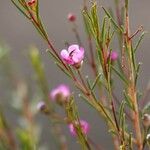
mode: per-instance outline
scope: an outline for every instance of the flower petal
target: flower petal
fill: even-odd
[[[66,60],[67,59],[69,58],[69,54],[67,50],[63,49],[60,54],[61,54],[61,57]]]
[[[59,92],[60,91],[56,88],[54,89],[50,92],[50,98],[53,100],[55,100],[56,96]]]
[[[63,95],[64,97],[68,97],[70,94],[70,90],[68,86],[64,84],[62,84],[58,87],[60,91],[60,92],[64,94]]]
[[[80,48],[80,51],[75,51],[73,56],[72,57],[73,62],[74,60],[74,63],[80,63],[84,58],[84,49],[82,48]]]
[[[79,45],[75,44],[71,45],[70,45],[68,49],[69,54],[73,52],[74,51],[78,51],[79,49]]]

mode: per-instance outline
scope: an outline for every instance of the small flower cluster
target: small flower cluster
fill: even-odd
[[[61,84],[55,88],[51,90],[49,98],[53,101],[55,101],[60,105],[62,105],[68,101],[70,96],[71,95],[70,90],[68,86],[64,84]],[[82,120],[81,119],[79,123],[75,122],[76,125],[81,125],[81,127],[83,134],[87,134],[89,130],[89,123],[86,121]],[[46,113],[47,109],[46,104],[42,101],[37,104],[37,109],[42,112]],[[76,134],[76,130],[73,123],[70,123],[68,127],[69,127],[70,133],[75,136]]]

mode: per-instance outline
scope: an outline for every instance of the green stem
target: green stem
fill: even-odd
[[[132,110],[132,116],[134,121],[133,121],[135,133],[136,135],[137,144],[138,150],[142,150],[143,149],[142,142],[142,138],[140,126],[139,109],[137,101],[137,96],[135,82],[135,70],[134,66],[133,57],[132,55],[134,55],[132,52],[132,42],[130,38],[129,20],[128,11],[128,0],[126,0],[125,3],[125,19],[126,17],[125,24],[126,32],[125,36],[125,40],[129,56],[128,55],[129,71],[129,77],[130,83],[128,87],[128,92],[132,101],[134,108],[134,110]]]

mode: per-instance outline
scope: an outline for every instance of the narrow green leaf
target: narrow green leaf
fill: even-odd
[[[88,87],[89,87],[90,91],[90,93],[93,97],[96,102],[97,100],[96,96],[92,89],[92,85],[88,77],[86,79]]]
[[[137,81],[139,74],[142,63],[138,63],[138,64],[135,75],[135,85],[137,85]]]
[[[99,77],[100,78],[102,74],[100,72],[95,79],[95,80],[92,85],[91,88],[91,90],[94,90],[95,87],[99,81]]]
[[[102,8],[106,14],[111,20],[114,26],[121,32],[124,32],[122,30],[115,21],[108,11],[103,7]]]
[[[136,66],[135,53],[133,47],[131,45],[131,54],[133,67],[134,68],[134,72],[136,72]]]
[[[48,49],[45,51],[51,55],[49,56],[52,56],[56,62],[61,63],[60,59],[56,58],[58,57],[50,50]]]
[[[128,94],[125,92],[124,93],[124,97],[127,105],[131,110],[135,110],[134,106],[133,105],[132,101]]]
[[[140,37],[134,49],[134,52],[136,52],[144,37],[146,33],[147,32],[143,32]]]
[[[97,48],[97,53],[98,59],[100,64],[103,65],[101,64],[102,60],[102,53],[100,48]]]
[[[106,42],[106,21],[107,17],[105,16],[103,20],[102,29],[101,33],[101,37],[103,45],[103,47]]]
[[[119,109],[119,125],[121,126],[122,121],[124,112],[124,108],[126,103],[125,101],[122,101],[120,106]]]
[[[94,38],[96,39],[95,34],[93,23],[91,17],[87,11],[83,10],[83,14],[85,18],[88,28],[88,29]]]
[[[110,7],[109,6],[108,11],[109,13],[112,18],[116,18],[114,17],[115,15],[113,9]]]
[[[93,4],[91,8],[91,12],[90,10],[91,14],[91,15],[93,22],[94,27],[95,29],[95,33],[98,35],[96,35],[98,39],[100,34],[100,29],[98,15],[97,10],[97,6],[96,2],[94,3]]]
[[[113,30],[110,36],[109,35],[110,42],[111,42],[113,38],[116,31],[117,30]]]
[[[113,70],[120,78],[126,85],[128,85],[128,81],[117,69],[113,66],[110,67],[113,69]]]
[[[89,35],[91,34],[91,30],[89,25],[88,20],[84,13],[84,12],[82,13],[84,25],[86,33]],[[86,10],[84,10],[85,11],[86,13]]]
[[[111,129],[107,132],[110,132],[112,135],[117,136],[117,132],[114,130]]]
[[[33,20],[32,23],[37,31],[41,36],[44,40],[46,40],[45,36],[41,30],[36,24]]]
[[[37,0],[36,3],[36,15],[38,21],[39,19],[39,0]]]
[[[39,29],[40,29],[44,36],[47,42],[48,39],[48,35],[45,29],[45,27],[42,21],[41,20],[40,16],[38,16]]]
[[[100,39],[100,30],[99,19],[97,11],[97,4],[95,3],[93,3],[92,8],[91,6],[90,12],[83,10],[83,14],[85,17],[87,21],[90,31],[91,34],[92,32],[92,35],[96,41],[98,46],[100,42],[99,43]]]
[[[24,13],[24,10],[20,8],[20,6],[13,0],[11,0],[11,1],[18,10],[28,19],[30,19],[30,18],[26,13],[25,11]]]
[[[133,150],[132,141],[132,133],[130,133],[129,136],[129,141],[128,139],[129,143],[129,150]]]
[[[125,113],[122,114],[122,120],[121,118],[122,122],[121,124],[122,132],[123,140],[125,140],[125,131],[126,133],[125,128]],[[124,144],[125,144],[125,143],[124,142]]]
[[[92,86],[91,82],[88,77],[87,75],[86,77],[86,81],[89,89],[91,90]]]

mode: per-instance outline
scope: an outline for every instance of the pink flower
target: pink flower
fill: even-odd
[[[80,123],[83,134],[85,134],[86,135],[89,131],[89,126],[88,122],[84,121],[85,120],[80,120]],[[71,133],[71,134],[75,136],[76,134],[76,130],[73,124],[71,124],[73,123],[69,124],[69,129]],[[78,124],[76,121],[75,123],[78,125]]]
[[[64,101],[62,100],[67,100],[67,99],[70,95],[70,91],[69,87],[63,84],[62,84],[58,86],[52,90],[50,94],[50,98],[53,100],[59,100]]]
[[[112,61],[116,61],[118,58],[118,53],[115,51],[111,51],[109,55],[110,55],[111,62]]]
[[[74,22],[76,20],[76,16],[74,14],[70,13],[68,15],[68,17],[67,17],[70,22]]]
[[[72,45],[70,46],[69,46],[68,50],[64,49],[61,51],[61,56],[62,58],[66,63],[76,67],[76,68],[80,67],[83,61],[84,57],[84,48],[80,47],[78,46],[80,45]]]

